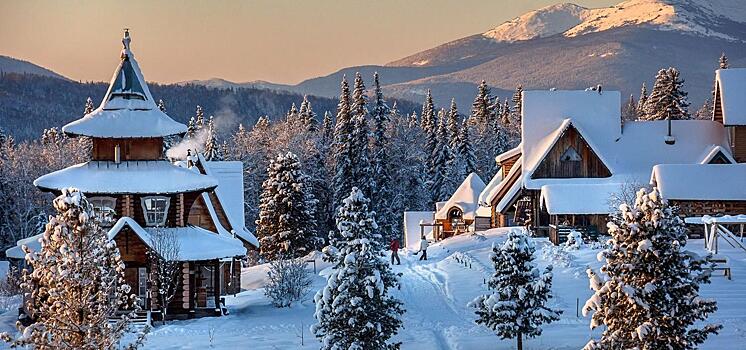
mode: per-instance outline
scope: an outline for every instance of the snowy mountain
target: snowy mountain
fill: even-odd
[[[453,41],[380,66],[349,67],[325,76],[307,80],[293,87],[296,91],[326,96],[336,96],[341,76],[359,70],[366,72],[377,70],[381,75],[387,95],[421,102],[427,89],[432,88],[437,103],[444,107],[453,96],[462,108],[471,105],[479,81],[484,79],[500,97],[508,97],[519,83],[528,89],[547,89],[551,88],[580,89],[601,84],[608,89],[620,89],[624,95],[637,94],[643,81],[651,88],[656,71],[673,65],[681,70],[694,110],[709,96],[718,57],[725,51],[734,67],[746,67],[746,0],[628,0],[611,7],[591,9],[568,3],[559,4],[532,11],[501,24],[488,31]]]
[[[530,12],[504,23],[481,35],[499,42],[511,42],[561,34],[567,37],[599,32],[627,26],[642,26],[654,29],[685,32],[697,35],[716,37],[736,41],[744,39],[731,32],[725,24],[729,22],[743,23],[746,19],[746,8],[739,6],[737,1],[727,0],[629,0],[608,8],[589,9],[570,3],[554,5]]]
[[[175,85],[185,85],[189,84],[196,85],[201,85],[210,88],[230,89],[243,88],[260,89],[279,90],[292,91],[292,87],[284,84],[277,84],[265,81],[259,80],[247,82],[241,82],[239,83],[220,78],[212,78],[205,80],[192,80],[179,82]]]
[[[30,62],[0,55],[0,72],[5,73],[17,73],[32,74],[68,80],[70,79],[43,67],[34,64]]]

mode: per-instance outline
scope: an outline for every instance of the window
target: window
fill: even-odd
[[[141,203],[144,213],[145,221],[147,226],[164,226],[166,222],[168,210],[170,202],[168,197],[155,196],[151,197],[145,197],[141,199]]]
[[[93,197],[89,199],[89,203],[92,205],[94,214],[100,225],[106,227],[113,225],[115,221],[116,198],[110,197]]]
[[[564,152],[560,158],[561,162],[562,161],[568,162],[567,161],[577,162],[582,160],[582,158],[578,152],[572,147],[568,147]]]

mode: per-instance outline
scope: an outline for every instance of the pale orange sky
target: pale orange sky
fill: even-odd
[[[161,1],[79,1],[0,0],[0,54],[31,61],[75,80],[109,80],[117,62],[123,27],[130,27],[133,39],[132,46],[148,80],[167,83],[187,80],[219,77],[238,82],[260,79],[280,83],[296,83],[305,79],[327,74],[347,66],[386,63],[458,38],[483,32],[527,11],[560,2],[556,0],[450,1],[443,0],[293,1],[278,0],[228,1],[165,0]],[[585,0],[573,2],[588,7],[610,6],[619,0]]]

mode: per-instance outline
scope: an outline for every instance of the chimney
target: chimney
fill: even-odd
[[[675,144],[675,139],[672,135],[672,124],[670,116],[670,108],[668,109],[667,126],[667,134],[664,140],[666,144],[671,145]]]
[[[188,149],[187,152],[187,158],[186,156],[187,162],[187,167],[190,168],[194,166],[193,157],[192,159],[191,149]]]
[[[119,144],[116,144],[114,148],[114,161],[117,165],[118,164],[121,162],[121,148]]]

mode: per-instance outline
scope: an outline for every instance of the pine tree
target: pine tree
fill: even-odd
[[[318,126],[318,122],[316,118],[316,114],[313,110],[310,102],[307,95],[305,95],[299,112],[299,116],[302,121],[304,126],[305,126],[307,131],[311,132],[315,132]]]
[[[421,126],[425,136],[425,155],[431,155],[435,151],[438,142],[437,137],[437,130],[438,126],[437,122],[435,109],[431,91],[428,89],[421,113]],[[432,159],[428,158],[426,162],[426,169],[432,169]],[[433,174],[427,173],[431,176]]]
[[[196,132],[195,121],[194,117],[191,117],[188,123],[187,130],[185,137],[186,138],[192,138],[195,136]]]
[[[262,192],[260,198],[260,211],[256,231],[260,244],[260,254],[266,259],[275,260],[281,256],[288,257],[302,257],[314,250],[320,245],[315,228],[315,220],[313,216],[317,202],[313,195],[309,177],[303,173],[297,156],[289,152],[284,155],[279,155],[269,163],[267,178],[262,185]]]
[[[622,111],[622,123],[629,121],[637,120],[637,105],[632,94],[630,96],[627,103],[623,106]]]
[[[317,293],[314,299],[316,306],[314,317],[317,321],[310,329],[321,342],[321,350],[341,349],[363,349],[370,350],[399,349],[401,344],[388,342],[398,331],[402,324],[400,317],[405,312],[400,301],[389,295],[389,291],[399,285],[398,276],[393,273],[383,257],[383,246],[373,214],[368,208],[369,202],[358,188],[353,188],[349,196],[344,201],[337,214],[337,225],[339,240],[335,242],[337,258],[332,272],[327,278],[327,285]]]
[[[290,110],[287,112],[285,122],[289,124],[295,123],[295,122],[299,121],[299,111],[295,103],[292,103]]]
[[[370,132],[368,124],[369,112],[367,106],[367,99],[365,86],[361,74],[357,72],[354,83],[354,89],[352,95],[352,103],[351,108],[353,124],[353,133],[351,139],[351,158],[353,166],[353,178],[347,179],[352,181],[353,186],[357,186],[364,193],[369,196],[373,185],[372,180],[372,172],[371,165],[369,161],[369,140]]]
[[[586,303],[583,309],[584,316],[592,311],[591,328],[605,326],[600,339],[590,341],[583,349],[660,349],[683,350],[695,349],[711,334],[716,334],[722,326],[710,324],[694,326],[717,310],[716,301],[699,297],[699,284],[709,283],[709,258],[702,259],[684,250],[687,236],[686,227],[674,207],[670,207],[661,197],[656,188],[648,192],[642,188],[637,194],[634,208],[626,204],[620,205],[620,212],[612,217],[608,224],[611,246],[598,255],[606,261],[599,275],[589,269],[590,284],[595,293]]]
[[[729,68],[729,64],[728,59],[724,52],[723,52],[720,57],[719,60],[719,68],[722,69],[727,69]]]
[[[329,145],[333,139],[334,135],[334,124],[332,120],[331,114],[327,111],[324,115],[322,127],[322,134],[321,136],[323,145]]]
[[[201,130],[205,126],[204,117],[204,113],[203,108],[199,105],[197,105],[196,110],[195,122],[194,125],[195,131],[197,131]]]
[[[216,161],[221,160],[222,156],[220,153],[220,144],[217,139],[217,133],[214,126],[213,116],[210,116],[208,120],[207,127],[207,135],[205,143],[204,152],[205,160],[210,161]]]
[[[438,114],[437,140],[439,141],[434,152],[431,156],[433,160],[432,167],[429,172],[432,176],[429,182],[429,190],[432,196],[431,201],[434,203],[448,199],[452,193],[451,187],[449,182],[454,180],[451,169],[453,159],[453,155],[448,144],[449,143],[445,110],[441,109]]]
[[[647,102],[648,98],[648,94],[646,86],[647,85],[643,82],[642,87],[641,85],[641,90],[636,109],[637,116],[636,120],[640,120],[645,114],[645,106]]]
[[[157,106],[161,112],[166,113],[166,109],[165,102],[161,99],[159,99],[157,105]]]
[[[84,115],[90,114],[95,109],[92,98],[90,97],[88,97],[86,101],[85,107],[84,110]]]
[[[516,89],[512,97],[512,100],[513,106],[511,110],[513,114],[520,124],[520,120],[522,112],[522,95],[523,89],[522,85],[519,84]]]
[[[391,203],[394,195],[392,191],[393,185],[391,182],[392,176],[392,164],[390,163],[389,150],[390,145],[387,131],[392,116],[396,117],[396,111],[389,108],[385,102],[382,90],[380,85],[378,72],[374,73],[374,83],[375,103],[372,114],[373,126],[373,134],[371,147],[372,157],[372,180],[373,186],[370,194],[372,206],[376,214],[376,218],[383,236],[386,241],[398,236],[398,225],[396,220],[391,219],[397,215],[392,210]]]
[[[18,323],[19,337],[15,338],[6,332],[0,338],[14,346],[42,349],[112,349],[119,348],[118,342],[129,329],[131,320],[137,310],[137,296],[131,293],[130,286],[124,283],[124,265],[115,242],[111,240],[93,219],[92,207],[83,194],[76,189],[66,189],[52,202],[58,214],[50,219],[41,240],[41,249],[37,252],[31,252],[26,248],[26,261],[32,269],[23,272],[23,285],[30,297],[25,307],[34,317],[33,323],[27,328]],[[143,332],[130,347],[134,348],[142,344],[144,336]],[[121,310],[132,310],[118,318],[117,312]],[[117,319],[112,324],[109,319]]]
[[[488,286],[492,293],[480,296],[469,303],[469,307],[474,308],[478,317],[476,323],[484,325],[491,329],[502,339],[517,339],[517,350],[522,350],[523,338],[532,338],[542,335],[541,325],[559,320],[562,311],[553,309],[546,306],[548,300],[551,299],[552,269],[551,264],[541,274],[535,264],[533,255],[535,250],[534,245],[526,235],[510,230],[506,241],[500,246],[493,245],[491,259],[495,268],[495,273],[488,282]]]
[[[471,115],[469,120],[476,125],[480,131],[486,131],[493,117],[492,113],[494,110],[491,104],[492,102],[492,98],[490,89],[484,80],[482,80],[478,88],[478,92],[472,105]]]
[[[341,84],[341,92],[338,105],[334,135],[333,156],[334,154],[334,169],[333,186],[335,203],[334,208],[340,206],[352,188],[353,171],[352,150],[352,136],[354,127],[350,105],[350,92],[346,77],[343,77]]]
[[[471,139],[469,131],[469,125],[467,120],[464,120],[461,125],[459,136],[459,146],[457,154],[462,159],[464,166],[464,174],[470,174],[477,171],[477,160],[471,143]]]
[[[653,89],[645,104],[643,120],[665,120],[669,118],[673,120],[691,119],[688,110],[689,104],[686,93],[682,88],[684,81],[681,77],[677,69],[672,68],[662,69],[658,72]]]

